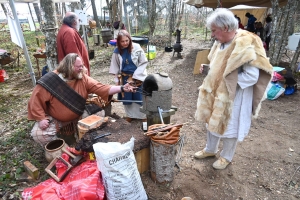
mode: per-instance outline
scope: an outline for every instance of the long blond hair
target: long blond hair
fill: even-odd
[[[74,53],[70,53],[68,54],[64,57],[64,58],[59,64],[57,68],[57,71],[62,74],[65,78],[70,77],[72,76],[73,72],[73,68],[77,57],[81,58],[80,57],[78,54]]]

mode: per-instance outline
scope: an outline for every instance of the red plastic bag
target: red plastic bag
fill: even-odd
[[[8,79],[8,75],[4,69],[1,69],[0,72],[0,82],[3,82]]]
[[[274,71],[273,74],[272,78],[272,82],[274,82],[279,81],[284,79],[284,77],[278,73]]]
[[[65,199],[72,200],[101,200],[106,199],[105,194],[105,189],[102,180],[101,174],[97,167],[97,163],[94,161],[87,161],[73,168],[62,182],[57,182],[52,178],[45,181],[32,188],[26,188],[22,193],[22,199],[27,200],[32,199],[55,200]],[[57,162],[56,164],[57,174],[59,178],[63,174],[66,169],[65,165],[61,163]],[[66,160],[68,160],[68,157],[65,153],[61,156]]]

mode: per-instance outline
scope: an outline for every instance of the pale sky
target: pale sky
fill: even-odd
[[[19,19],[23,19],[28,17],[26,16],[30,16],[29,8],[27,3],[15,3],[16,10],[19,15]],[[105,6],[106,6],[106,2],[104,1],[95,1],[97,9],[97,13],[100,17],[101,13],[99,7],[100,9],[100,3],[102,2],[102,7]],[[86,13],[93,16],[92,7],[88,5],[90,5],[90,2],[87,2],[88,9],[87,9]],[[2,7],[0,7],[0,19],[2,19],[6,18],[4,13],[2,9]],[[33,5],[34,4],[30,3],[31,8],[32,8],[31,10],[33,13],[34,16],[34,10]],[[5,6],[10,8],[9,3],[6,3]],[[83,9],[86,10],[86,9],[87,8]]]

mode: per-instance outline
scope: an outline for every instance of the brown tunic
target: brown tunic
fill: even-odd
[[[76,119],[80,116],[73,112],[64,105],[50,93],[44,88],[38,84],[34,89],[28,103],[28,119],[33,120],[40,121],[47,118],[47,114],[58,120],[62,122],[68,122]],[[111,87],[110,85],[105,85],[101,83],[86,75],[84,75],[82,79],[78,79],[69,81],[66,83],[84,98],[87,99],[89,94],[94,93],[101,97],[103,100],[108,101],[109,95],[109,91]],[[57,73],[56,71],[53,72]]]

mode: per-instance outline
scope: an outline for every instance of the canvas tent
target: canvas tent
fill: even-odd
[[[262,7],[272,7],[271,2],[271,0],[185,0],[184,2],[187,4],[194,6],[198,8],[203,7],[217,8],[218,6],[218,2],[222,3],[221,4],[221,7],[228,8],[230,8],[237,5],[244,5]],[[279,5],[282,6],[286,5],[286,4],[288,0],[278,0]]]
[[[245,25],[247,24],[248,18],[244,15],[248,12],[256,17],[257,21],[257,22],[261,22],[264,23],[265,21],[266,16],[268,11],[268,8],[266,7],[257,7],[241,5],[240,5],[229,8],[233,13],[239,17],[240,17],[241,21],[242,24]]]

